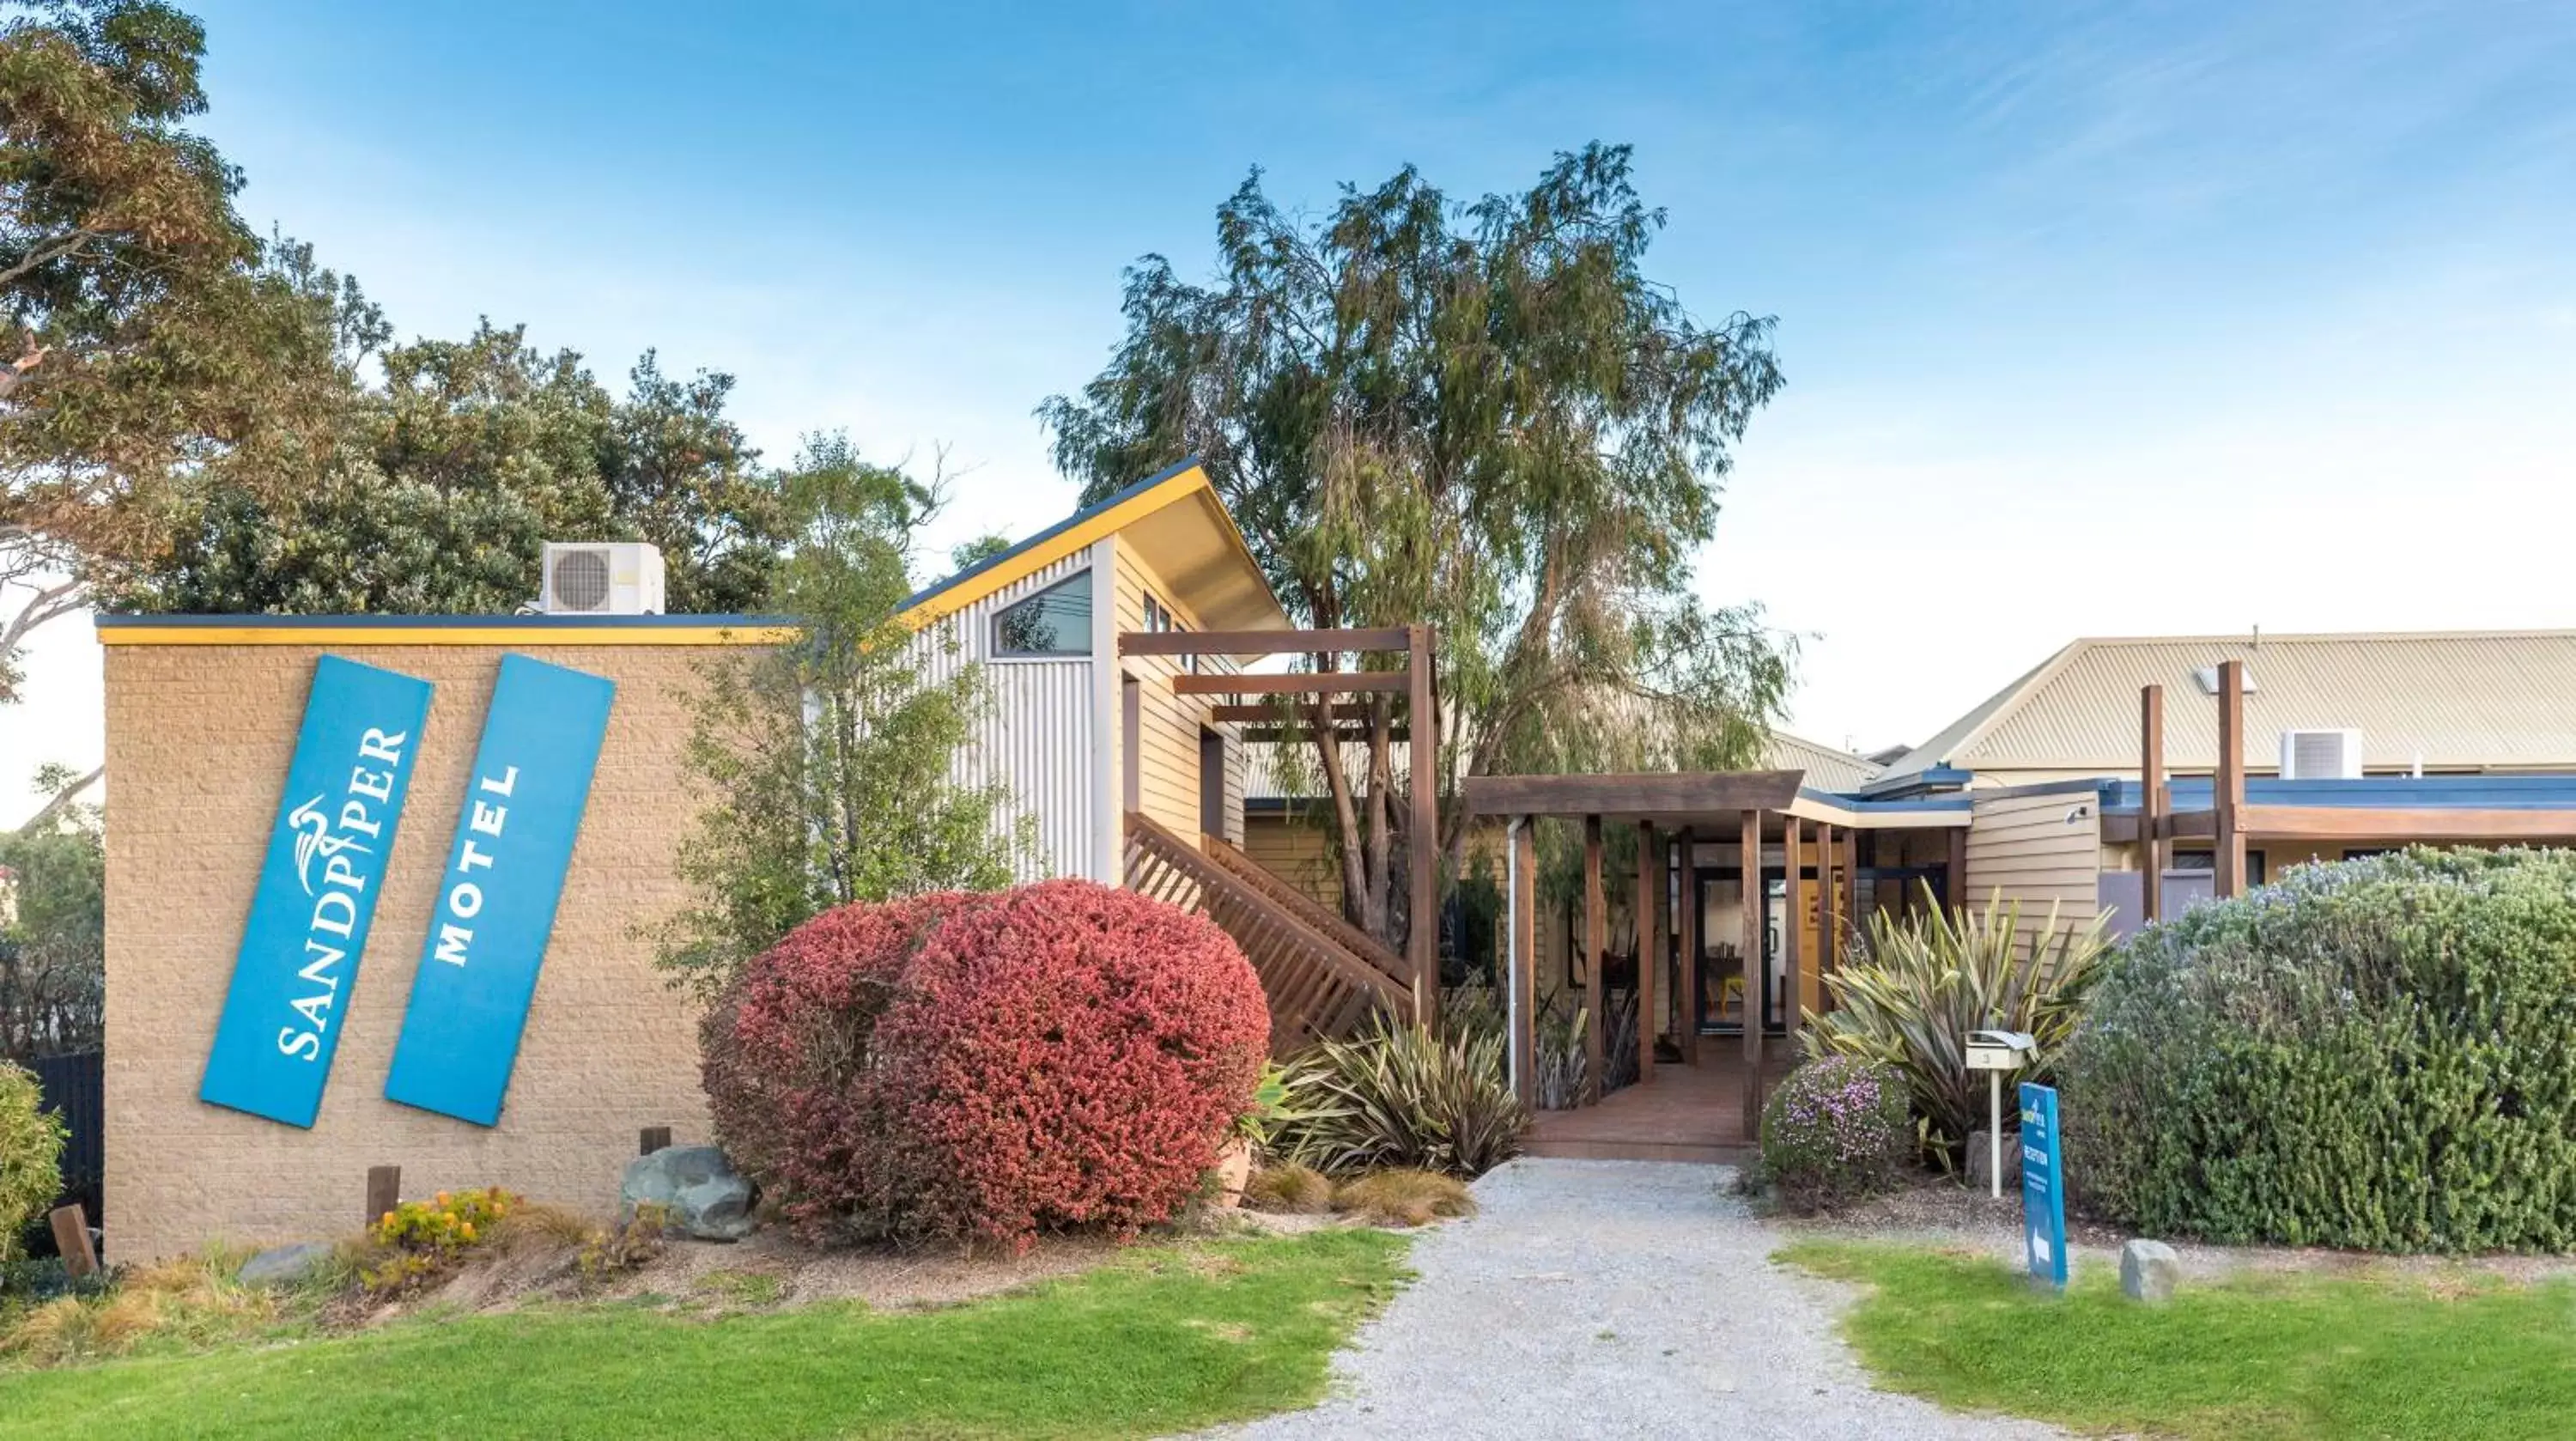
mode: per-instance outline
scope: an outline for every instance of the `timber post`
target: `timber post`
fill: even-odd
[[[1653,1080],[1658,1014],[1653,995],[1663,954],[1661,905],[1664,859],[1654,824],[1642,820],[1637,827],[1638,863],[1634,906],[1636,963],[1634,989],[1638,1020],[1638,1080],[1641,1084]]]
[[[2140,826],[2142,883],[2141,920],[2152,923],[2160,919],[2162,879],[2166,852],[2164,832],[2168,807],[2164,778],[2164,724],[2163,687],[2151,684],[2141,690],[2141,791]]]
[[[1762,880],[1761,853],[1762,812],[1749,808],[1741,814],[1741,903],[1744,991],[1741,1013],[1743,1021],[1743,1133],[1748,1144],[1758,1144],[1762,1094],[1762,1038],[1760,989],[1762,962],[1763,913],[1767,909]]]
[[[1604,954],[1607,945],[1606,900],[1603,872],[1603,829],[1600,815],[1586,815],[1584,826],[1584,922],[1581,978],[1586,996],[1583,1041],[1586,1071],[1582,1100],[1596,1103],[1606,1091],[1604,1028],[1607,1018]]]
[[[1702,949],[1700,905],[1697,892],[1695,854],[1696,834],[1691,825],[1680,828],[1678,839],[1679,882],[1675,928],[1679,952],[1679,994],[1676,999],[1678,1046],[1683,1064],[1696,1067],[1700,1060],[1701,953]]]
[[[1439,838],[1436,691],[1434,683],[1434,654],[1430,627],[1417,624],[1405,627],[1408,652],[1408,731],[1411,801],[1410,893],[1408,949],[1412,973],[1416,1021],[1427,1029],[1437,1028],[1440,1005],[1439,935]]]
[[[2228,660],[2219,665],[2219,751],[2213,787],[2213,806],[2215,825],[2214,892],[2221,899],[2242,895],[2246,884],[2247,850],[2240,819],[2245,802],[2244,719],[2244,666],[2242,660]]]

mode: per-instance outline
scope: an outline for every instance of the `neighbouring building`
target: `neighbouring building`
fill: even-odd
[[[2106,915],[2115,933],[2133,929],[2145,916],[2142,692],[2158,688],[2168,812],[2182,825],[2160,867],[2159,910],[2170,915],[2219,885],[2214,783],[2222,768],[2221,667],[2234,661],[2243,677],[2234,761],[2261,826],[2245,836],[2245,881],[2258,884],[2289,866],[2422,842],[2483,844],[2576,839],[2576,630],[2108,638],[2076,640],[1871,777],[1858,793],[1873,798],[1967,794],[1978,818],[1967,839],[1970,896],[2001,894],[2076,922]]]

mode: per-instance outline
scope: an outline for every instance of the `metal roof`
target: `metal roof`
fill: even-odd
[[[1803,772],[1807,786],[1828,793],[1855,793],[1878,769],[1862,756],[1780,731],[1770,733],[1759,769]],[[1245,750],[1249,764],[1247,795],[1256,799],[1294,799],[1304,794],[1285,780],[1277,753],[1280,742],[1247,743]],[[1393,747],[1391,762],[1394,775],[1400,779],[1406,775],[1410,757],[1405,746]],[[1312,745],[1303,741],[1296,743],[1311,757]],[[1364,747],[1350,747],[1353,756],[1364,755]]]
[[[1808,785],[1827,792],[1852,793],[1880,772],[1878,766],[1859,754],[1775,730],[1766,743],[1764,764],[1767,768],[1803,770]]]
[[[2357,728],[2362,734],[2363,764],[2372,770],[2453,770],[2576,769],[2576,630],[2199,637],[2088,638],[2075,641],[1885,769],[1878,783],[1944,764],[1976,771],[2087,770],[2134,773],[2139,763],[2139,691],[2146,684],[2164,685],[2167,765],[2175,770],[2212,770],[2217,762],[2217,707],[2194,673],[2230,658],[2246,662],[2250,688],[2245,700],[2245,762],[2254,769],[2276,768],[2280,732],[2300,728]]]

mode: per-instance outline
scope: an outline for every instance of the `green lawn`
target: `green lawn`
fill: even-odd
[[[2523,1286],[2465,1271],[2407,1277],[2254,1276],[2186,1286],[2163,1308],[2127,1303],[2109,1266],[2086,1269],[2063,1298],[2036,1293],[2013,1271],[1990,1259],[1873,1244],[1804,1241],[1782,1251],[1784,1262],[1874,1288],[1843,1328],[1880,1385],[1961,1409],[2009,1413],[2082,1429],[2197,1438],[2557,1438],[2576,1434],[2576,1287],[2562,1281]]]
[[[840,1304],[700,1320],[639,1307],[566,1307],[438,1322],[410,1321],[360,1335],[0,1376],[0,1437],[259,1437],[264,1441],[361,1436],[611,1438],[970,1437],[1154,1435],[1304,1405],[1322,1395],[1329,1355],[1402,1281],[1405,1241],[1376,1231],[1325,1231],[1304,1236],[1140,1250],[1101,1270],[945,1311],[875,1314]]]

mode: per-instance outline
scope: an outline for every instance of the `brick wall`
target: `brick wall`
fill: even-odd
[[[320,646],[117,644],[106,649],[107,861],[106,1230],[113,1257],[127,1262],[187,1250],[217,1238],[246,1243],[339,1236],[361,1224],[368,1166],[400,1164],[406,1197],[491,1183],[605,1215],[642,1126],[669,1125],[682,1142],[707,1138],[690,1003],[666,987],[634,925],[666,915],[684,898],[670,863],[696,809],[679,775],[692,661],[706,653],[689,645],[331,646],[328,652],[432,681],[437,688],[363,964],[340,1010],[341,1038],[318,1120],[309,1132],[201,1103],[196,1097]],[[500,1125],[490,1130],[384,1101],[381,1092],[500,657],[506,649],[610,678],[619,686],[605,744]]]

